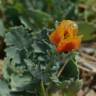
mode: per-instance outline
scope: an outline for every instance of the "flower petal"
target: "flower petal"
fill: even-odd
[[[62,40],[58,45],[57,47],[57,51],[58,53],[63,52],[71,52],[71,51],[79,49],[81,41],[81,39],[79,38],[74,38],[68,41],[66,38],[66,40]]]

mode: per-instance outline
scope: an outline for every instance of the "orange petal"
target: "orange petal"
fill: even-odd
[[[49,37],[50,41],[54,44],[57,45],[60,41],[61,38],[60,37],[58,33],[56,32],[55,32],[51,33],[51,35]]]
[[[57,47],[57,51],[58,53],[63,52],[71,52],[73,50],[79,49],[81,41],[81,39],[79,38],[75,38],[68,41],[66,38],[66,40],[62,40]]]
[[[72,36],[77,35],[78,31],[78,29],[77,25],[74,21],[68,20],[63,20],[58,26],[56,29],[56,32],[59,34],[60,38],[66,38],[68,36]]]

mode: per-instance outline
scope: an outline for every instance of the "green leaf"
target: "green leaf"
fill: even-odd
[[[36,43],[33,43],[32,46],[33,48],[35,53],[43,53],[43,52],[40,48]]]
[[[3,68],[3,75],[4,79],[9,81],[10,77],[9,73],[8,72],[8,66],[10,65],[10,61],[9,58],[5,58],[4,62],[5,61]]]
[[[77,80],[71,79],[70,80],[65,80],[66,81],[61,82],[56,86],[64,92],[64,94],[66,94],[66,95],[71,96],[71,95],[74,96],[81,89],[82,86],[82,81],[78,79]],[[65,95],[64,95],[65,96]]]
[[[79,78],[79,71],[77,66],[76,59],[75,61],[72,57],[72,59],[70,59],[65,67],[63,72],[60,78],[62,82],[62,80],[69,80],[70,78],[77,79]]]
[[[29,76],[19,76],[11,75],[11,80],[10,84],[12,91],[24,91],[22,90],[27,89],[26,86],[30,84],[31,84],[31,77]]]
[[[3,20],[0,19],[0,36],[4,37],[5,35],[5,28]]]
[[[2,80],[0,80],[0,96],[11,96],[10,93],[10,91],[8,87],[7,83]]]
[[[27,19],[29,18],[25,15],[20,16],[19,18],[21,22],[26,28],[30,29],[34,26],[32,26],[34,22],[33,20]]]
[[[94,33],[96,29],[96,27],[94,25],[86,23],[87,22],[80,22],[78,23],[80,32],[83,36],[83,40],[85,40],[83,41],[92,40],[96,38],[96,35],[94,38]]]
[[[15,25],[20,25],[19,15],[20,17],[20,15],[18,11],[12,6],[6,6],[6,8],[5,13],[7,21],[6,19],[6,25],[8,25],[8,27]]]
[[[9,32],[6,34],[5,41],[7,45],[15,46],[16,47],[20,49],[25,48],[29,48],[27,47],[32,46],[30,44],[32,41],[30,33],[29,35],[26,29],[25,31],[25,27],[24,29],[21,25],[21,27],[16,27],[11,29],[11,32]]]
[[[15,62],[19,64],[21,62],[20,57],[19,51],[15,48],[17,47],[12,47],[5,49],[5,51],[8,58],[9,56],[9,59],[12,59],[13,57],[14,61]]]
[[[34,9],[28,12],[30,13],[30,14],[33,19],[36,23],[35,25],[39,27],[43,27],[44,25],[47,26],[49,22],[51,22],[52,21],[52,17],[48,14],[47,13],[42,11],[38,9]]]

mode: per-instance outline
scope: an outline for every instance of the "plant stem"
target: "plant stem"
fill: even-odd
[[[46,92],[43,81],[41,81],[41,96],[47,96]]]
[[[67,59],[59,71],[57,75],[58,79],[62,73],[68,62],[68,59]]]

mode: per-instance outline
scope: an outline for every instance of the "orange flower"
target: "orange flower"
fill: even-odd
[[[78,27],[77,27],[76,23],[70,20],[66,20],[62,21],[59,25],[58,27],[57,25],[56,31],[52,32],[50,36],[49,37],[50,41],[54,44],[55,44],[57,48],[57,52],[70,52],[70,51],[78,49],[80,46],[81,39],[80,36],[77,35],[78,31]]]
[[[81,41],[81,39],[77,37],[78,38],[73,38],[69,40],[65,39],[67,40],[64,40],[60,41],[60,42],[57,47],[57,51],[58,53],[62,52],[66,52],[64,53],[69,52],[70,52],[74,50],[79,49]]]

